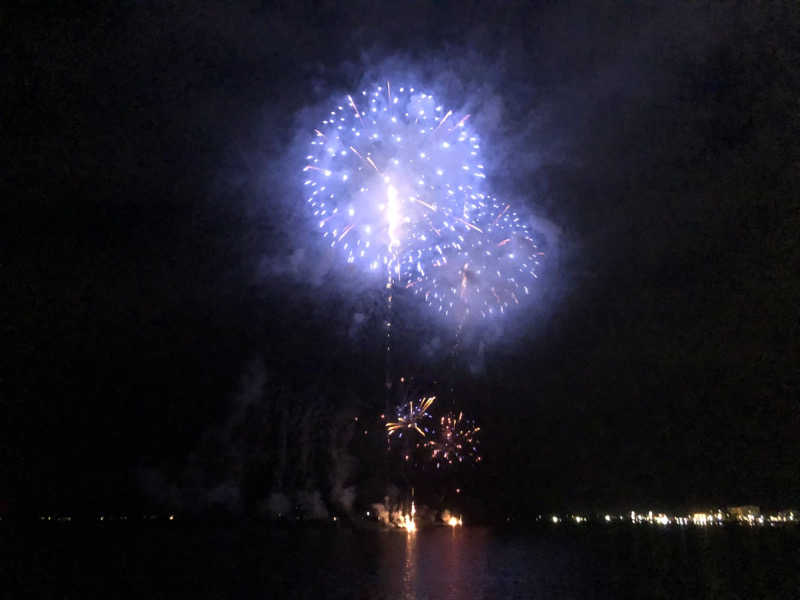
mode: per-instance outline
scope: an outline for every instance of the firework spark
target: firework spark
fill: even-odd
[[[461,515],[457,515],[449,510],[443,510],[441,517],[443,522],[448,525],[452,527],[463,526],[463,519]]]
[[[442,106],[431,95],[410,87],[386,83],[341,100],[314,131],[303,169],[306,200],[325,241],[342,251],[348,263],[388,275],[389,281],[420,296],[430,307],[446,316],[478,315],[485,317],[502,313],[529,292],[542,256],[530,228],[508,204],[500,201],[488,192],[479,136],[467,124],[468,115],[458,115]]]
[[[425,437],[430,430],[424,425],[423,420],[430,418],[428,410],[435,400],[434,396],[430,397],[422,398],[415,405],[414,401],[410,401],[399,406],[397,410],[397,421],[386,423],[387,435],[391,436],[395,433],[399,433],[400,438],[404,431],[415,431],[422,436]]]
[[[404,514],[401,519],[399,525],[400,528],[405,529],[409,533],[413,533],[417,530],[415,518],[416,511],[414,502],[412,501],[410,514]]]
[[[467,462],[481,462],[481,457],[478,450],[479,441],[478,436],[480,429],[472,420],[464,418],[462,411],[457,414],[449,413],[441,417],[439,427],[434,438],[427,441],[422,445],[430,452],[430,459],[436,464],[437,468]]]

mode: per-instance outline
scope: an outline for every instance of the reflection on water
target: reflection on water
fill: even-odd
[[[417,597],[416,591],[417,569],[416,542],[416,534],[412,532],[405,533],[405,560],[403,572],[403,600],[411,600]]]
[[[433,599],[454,600],[478,598],[583,598],[616,599],[622,597],[699,598],[751,598],[796,597],[784,591],[800,589],[800,577],[791,565],[800,565],[800,548],[797,531],[755,531],[742,528],[728,528],[715,531],[677,529],[672,531],[628,528],[583,528],[500,533],[481,527],[423,529],[413,534],[391,531],[376,536],[378,567],[354,594],[369,598]]]
[[[10,529],[0,536],[0,548],[7,556],[13,547],[34,547],[34,570],[14,574],[30,597],[51,598],[115,597],[146,598],[254,598],[407,600],[418,599],[572,598],[609,600],[623,598],[800,598],[800,529],[729,527],[714,529],[627,527],[545,527],[529,531],[505,531],[476,527],[423,529],[411,534],[401,531],[361,531],[344,528],[306,527],[278,527],[257,523],[245,527],[190,524],[183,527],[68,527],[19,532]],[[0,578],[8,566],[0,561]]]
[[[480,597],[481,591],[485,588],[487,559],[485,543],[488,531],[480,528],[456,528],[449,527],[422,530],[415,533],[389,532],[381,536],[380,553],[381,566],[378,571],[378,581],[376,587],[382,588],[378,596],[411,600],[419,598],[441,598],[445,600]],[[402,564],[398,564],[398,542],[402,542]]]
[[[462,566],[460,537],[456,527],[450,527],[449,539],[444,548],[442,567],[448,582],[446,588],[449,597],[454,597],[458,590],[458,582],[462,581],[462,576],[461,572]]]

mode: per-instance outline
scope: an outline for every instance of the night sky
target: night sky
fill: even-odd
[[[511,200],[542,232],[546,255],[534,299],[503,318],[466,327],[455,352],[455,330],[400,293],[397,302],[394,374],[465,409],[482,424],[484,462],[461,476],[471,502],[488,516],[556,509],[671,508],[752,503],[767,507],[797,506],[800,493],[800,14],[797,2],[754,3],[478,2],[321,2],[201,3],[113,2],[80,12],[46,3],[2,11],[4,68],[2,136],[4,152],[0,319],[5,357],[0,363],[0,508],[9,513],[227,509],[235,514],[261,514],[271,492],[318,491],[326,506],[363,505],[382,497],[375,478],[386,469],[378,414],[384,410],[383,296],[322,245],[309,226],[294,149],[317,126],[314,109],[370,80],[411,74],[454,105],[469,107],[487,148],[489,181],[498,194]],[[372,429],[362,441],[361,422]]]

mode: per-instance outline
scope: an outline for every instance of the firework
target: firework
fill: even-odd
[[[422,445],[430,452],[429,458],[436,464],[437,468],[467,462],[480,462],[481,458],[478,451],[479,441],[477,435],[480,429],[473,421],[463,417],[463,411],[457,414],[449,413],[441,417],[439,427],[434,438],[427,441]]]
[[[462,516],[458,515],[446,509],[442,513],[441,518],[444,523],[452,527],[463,526],[463,520]]]
[[[416,404],[412,401],[400,405],[397,410],[397,421],[387,422],[386,426],[388,437],[398,432],[398,437],[402,437],[404,431],[414,431],[424,437],[431,431],[423,421],[431,418],[427,411],[435,400],[435,397],[426,397],[419,400]]]
[[[412,500],[411,509],[411,513],[403,515],[400,527],[406,530],[407,532],[412,533],[416,531],[416,526],[415,517],[416,511],[414,502]]]
[[[304,159],[303,180],[306,199],[323,239],[341,251],[349,263],[387,277],[390,287],[405,288],[420,296],[430,307],[446,316],[476,314],[484,317],[504,312],[529,292],[541,256],[532,232],[510,205],[499,200],[488,191],[480,139],[468,122],[469,115],[457,115],[437,102],[433,95],[402,85],[387,84],[348,95],[332,108],[315,131]]]

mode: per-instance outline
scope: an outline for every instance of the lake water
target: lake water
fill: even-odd
[[[70,598],[109,597],[162,598],[336,598],[405,599],[518,598],[616,599],[621,598],[800,598],[800,528],[662,528],[655,526],[555,526],[523,531],[477,527],[428,529],[412,534],[396,531],[360,531],[344,527],[312,528],[273,527],[260,523],[231,526],[213,526],[174,522],[169,524],[42,524],[30,532],[6,532],[2,575],[25,593],[5,597]],[[16,543],[32,544],[33,554],[23,558],[13,552]]]

